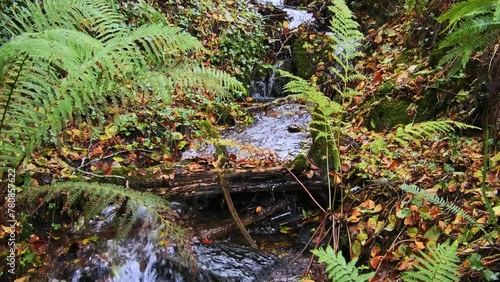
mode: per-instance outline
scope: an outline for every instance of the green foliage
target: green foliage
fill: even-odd
[[[449,72],[449,77],[465,67],[470,58],[471,54],[475,51],[482,51],[488,44],[498,42],[500,33],[500,2],[497,0],[468,0],[454,4],[447,12],[436,18],[440,22],[449,22],[448,27],[451,31],[442,41],[438,47],[442,49],[447,48],[451,48],[445,56],[440,60],[440,64],[451,64]]]
[[[264,18],[250,7],[247,2],[242,0],[228,1],[203,0],[197,1],[179,0],[181,1],[164,1],[159,5],[172,23],[181,27],[202,41],[205,47],[210,50],[210,62],[244,81],[249,82],[249,75],[265,53],[266,43],[266,36],[264,32]]]
[[[322,93],[313,85],[301,78],[285,72],[280,72],[283,77],[291,79],[291,81],[285,85],[284,90],[289,93],[294,94],[304,99],[313,105],[313,109],[311,110],[312,120],[310,123],[311,136],[313,140],[313,144],[310,149],[310,153],[316,164],[328,171],[332,168],[336,171],[340,166],[340,157],[338,148],[336,138],[340,132],[340,126],[336,125],[332,127],[332,118],[338,125],[341,121],[341,115],[344,111],[341,105],[331,100]]]
[[[332,13],[332,17],[330,21],[330,29],[332,33],[331,37],[333,49],[332,57],[336,64],[336,67],[332,68],[333,73],[339,78],[340,78],[343,84],[342,86],[334,86],[335,90],[344,97],[349,97],[355,94],[353,89],[352,89],[347,86],[353,81],[363,79],[364,77],[353,65],[353,61],[365,55],[359,51],[361,47],[361,40],[363,39],[363,35],[359,30],[359,24],[354,20],[354,16],[350,9],[347,6],[344,0],[332,0],[333,5],[328,7]]]
[[[454,204],[448,202],[436,195],[432,194],[427,191],[421,189],[415,185],[411,185],[403,184],[399,188],[406,192],[411,193],[420,197],[431,203],[440,207],[453,214],[462,216],[466,220],[470,223],[476,225],[484,233],[485,239],[492,243],[492,237],[491,235],[499,231],[495,229],[492,233],[488,233],[481,223],[479,223],[471,216],[464,210],[460,207]]]
[[[113,218],[113,223],[116,224],[117,238],[125,238],[137,224],[142,224],[150,220],[160,220],[162,228],[165,228],[165,234],[169,235],[168,241],[173,242],[184,247],[179,249],[185,254],[188,250],[185,246],[183,231],[170,220],[175,217],[167,210],[159,212],[162,207],[166,207],[169,203],[164,199],[153,194],[141,192],[115,185],[83,182],[67,182],[63,183],[56,183],[49,186],[43,186],[24,194],[23,199],[27,202],[32,204],[36,202],[35,198],[42,194],[44,203],[51,203],[55,201],[61,200],[62,206],[61,213],[66,212],[72,214],[80,211],[85,223],[100,215],[105,208],[109,206],[113,207],[112,213],[108,216]],[[145,209],[146,213],[142,210]]]
[[[398,126],[394,136],[388,136],[393,137],[395,141],[401,144],[406,147],[409,147],[409,143],[414,143],[419,145],[422,140],[432,139],[443,134],[446,134],[454,131],[455,127],[459,129],[479,129],[479,128],[459,122],[451,120],[443,120],[439,121],[427,121],[419,123],[414,123],[403,126]]]
[[[480,271],[481,272],[481,276],[487,281],[498,281],[500,278],[500,272],[495,273],[484,266],[481,260],[481,255],[477,253],[474,253],[467,259],[470,265],[470,268],[476,271]]]
[[[450,203],[438,196],[421,189],[415,185],[410,185],[404,184],[399,187],[404,191],[418,196],[433,204],[438,206],[454,214],[459,215],[466,219],[469,222],[476,225],[477,221],[461,208],[454,204]]]
[[[429,254],[427,254],[420,252],[422,257],[418,257],[416,258],[419,263],[415,265],[416,271],[407,271],[403,273],[402,277],[404,281],[441,282],[447,281],[451,282],[460,280],[460,274],[457,269],[460,261],[457,255],[458,240],[451,245],[445,244],[440,244],[436,246],[429,246]]]
[[[341,127],[344,110],[341,104],[330,100],[329,98],[319,91],[316,85],[316,77],[313,76],[311,82],[284,72],[280,72],[284,77],[292,80],[283,87],[285,91],[292,94],[297,94],[313,105],[311,113],[312,119],[310,126],[311,135],[313,142],[310,149],[309,154],[316,164],[324,170],[328,182],[329,192],[329,208],[332,208],[332,199],[336,198],[336,190],[332,193],[331,181],[329,172],[332,170],[339,173],[341,161],[340,156],[339,145],[341,132]],[[351,98],[357,93],[348,85],[355,79],[359,79],[363,78],[360,74],[352,65],[354,60],[363,55],[358,50],[360,46],[360,41],[363,36],[358,30],[359,26],[354,20],[354,16],[343,0],[332,0],[332,6],[328,8],[333,13],[330,27],[333,35],[330,36],[333,52],[330,53],[331,59],[336,66],[330,70],[340,79],[342,85],[334,85],[333,88],[339,93],[342,98]]]
[[[355,265],[357,261],[357,258],[352,259],[348,264],[340,251],[336,255],[331,246],[327,246],[326,250],[322,248],[316,249],[311,251],[314,255],[318,256],[318,263],[326,263],[326,271],[330,280],[335,282],[348,281],[367,281],[375,275],[375,272],[372,272],[364,274],[360,274],[358,269]]]
[[[135,93],[146,92],[162,101],[167,106],[171,101],[173,92],[180,89],[186,93],[201,93],[207,90],[220,99],[227,99],[244,91],[243,85],[226,74],[209,68],[190,58],[190,54],[199,53],[205,51],[200,42],[179,28],[157,23],[142,25],[136,28],[130,28],[121,21],[121,16],[109,1],[77,1],[47,0],[42,3],[25,1],[15,5],[2,17],[2,24],[11,39],[0,47],[0,86],[1,92],[0,101],[2,118],[0,126],[0,164],[4,167],[17,167],[22,159],[29,157],[35,148],[43,143],[56,143],[58,134],[65,125],[76,117],[85,117],[90,125],[94,121],[102,121],[106,113],[106,105],[110,103],[124,107],[134,103]]]

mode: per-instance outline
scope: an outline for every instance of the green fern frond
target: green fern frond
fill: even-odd
[[[335,282],[340,281],[345,282],[354,281],[359,282],[363,281],[367,281],[374,276],[374,272],[364,274],[360,274],[358,269],[355,265],[357,261],[357,258],[352,259],[348,264],[340,251],[335,255],[335,253],[331,246],[327,246],[326,250],[322,248],[317,249],[310,251],[318,257],[318,263],[326,263],[326,271],[330,280]]]
[[[298,95],[298,97],[301,97],[307,101],[314,104],[314,106],[321,109],[321,115],[325,117],[331,118],[333,115],[343,113],[344,111],[343,107],[339,104],[331,100],[320,92],[317,88],[307,81],[299,77],[284,71],[279,71],[280,75],[286,78],[292,79],[286,84],[284,88],[285,92],[292,94]]]
[[[145,207],[147,211],[157,216],[164,221],[156,210],[163,207],[168,207],[169,203],[161,197],[148,193],[144,193],[115,185],[90,183],[84,182],[66,182],[64,183],[58,183],[48,186],[43,186],[28,192],[24,197],[29,197],[26,199],[32,199],[38,195],[44,194],[43,199],[45,203],[58,199],[62,199],[64,207],[63,211],[67,212],[72,211],[79,202],[84,202],[82,215],[86,222],[100,215],[105,208],[112,205],[116,211],[123,210],[122,214],[117,214],[115,220],[117,227],[119,238],[128,235],[128,230],[141,218],[140,209],[141,206]],[[180,230],[173,230],[178,234]]]
[[[446,21],[449,21],[448,29],[449,28],[454,25],[461,20],[465,18],[471,18],[479,16],[488,13],[497,7],[498,3],[498,0],[470,0],[466,1],[455,3],[448,11],[438,17],[437,20],[442,23]]]
[[[355,21],[355,17],[351,10],[347,6],[344,0],[332,0],[333,5],[328,7],[332,13],[332,17],[330,21],[330,29],[332,33],[330,37],[334,51],[332,57],[337,66],[331,69],[334,74],[341,79],[343,83],[343,87],[335,87],[336,91],[341,95],[345,97],[354,92],[345,92],[344,90],[348,88],[347,85],[351,82],[358,79],[364,79],[364,76],[352,66],[354,60],[365,55],[359,51],[361,47],[361,40],[363,39],[363,35],[359,30],[359,24]]]
[[[455,128],[464,129],[479,129],[479,128],[459,122],[451,120],[444,120],[440,121],[428,121],[424,122],[405,125],[404,127],[400,126],[396,129],[395,140],[404,146],[408,147],[410,142],[417,143],[415,144],[420,145],[420,141],[423,140],[431,139],[437,136],[451,132],[455,130]]]
[[[213,91],[220,99],[230,99],[233,97],[240,97],[246,92],[244,85],[239,81],[228,74],[221,71],[199,66],[189,66],[186,68],[178,68],[169,72],[169,74],[173,80],[178,82],[181,87],[201,87]]]
[[[451,33],[446,36],[439,45],[439,49],[454,47],[440,60],[439,64],[451,63],[449,67],[449,77],[464,68],[473,52],[483,50],[490,42],[496,42],[500,33],[500,14],[499,10],[500,2],[497,0],[470,0],[454,4],[449,10],[436,19],[441,22],[449,21],[447,29],[451,29]]]
[[[30,156],[34,149],[44,142],[53,142],[63,127],[76,116],[85,117],[93,107],[96,121],[104,117],[103,106],[110,100],[119,103],[132,100],[138,88],[147,89],[169,102],[171,92],[178,86],[194,89],[202,89],[218,94],[220,98],[227,99],[245,92],[243,85],[225,73],[208,68],[203,68],[199,64],[190,62],[186,57],[192,52],[204,51],[202,45],[197,39],[178,28],[157,22],[130,29],[121,21],[121,16],[107,0],[93,1],[76,1],[48,0],[32,3],[27,0],[15,5],[2,18],[12,38],[0,47],[0,106],[5,118],[0,131],[0,164],[3,168],[17,166],[24,157]]]
[[[448,245],[447,243],[429,247],[429,254],[427,254],[420,252],[422,257],[418,257],[416,258],[419,264],[415,265],[416,271],[407,271],[403,273],[402,277],[404,281],[439,282],[448,282],[459,281],[461,276],[458,270],[458,268],[460,261],[457,255],[458,240],[453,243],[454,244]]]
[[[461,208],[451,203],[446,202],[445,200],[434,194],[428,192],[419,188],[419,187],[415,185],[410,185],[404,184],[399,187],[404,191],[416,195],[435,205],[436,205],[456,215],[459,215],[466,219],[470,223],[477,224],[477,221],[471,216]]]
[[[315,86],[303,79],[280,70],[281,75],[292,80],[284,86],[285,91],[289,93],[294,94],[304,99],[312,105],[311,113],[312,119],[309,125],[313,144],[310,149],[314,161],[319,165],[328,171],[332,169],[336,171],[340,166],[341,161],[336,138],[341,129],[332,125],[333,120],[339,121],[339,114],[344,112],[343,106],[331,100],[318,90]],[[323,154],[319,155],[320,151]]]
[[[479,18],[477,19],[469,19],[464,22],[442,41],[441,41],[438,48],[444,48],[452,46],[461,43],[465,38],[476,37],[477,35],[481,35],[491,29],[491,33],[488,33],[487,36],[492,37],[500,30],[500,21],[495,21],[490,19],[484,18]]]

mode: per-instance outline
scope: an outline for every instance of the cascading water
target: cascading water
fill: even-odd
[[[303,10],[299,10],[288,7],[285,6],[283,0],[259,0],[258,2],[265,5],[268,4],[272,5],[286,12],[289,18],[288,26],[290,30],[291,29],[297,28],[300,24],[313,21],[313,14]]]
[[[252,81],[250,87],[250,91],[252,95],[255,100],[260,101],[260,100],[265,101],[273,97],[277,97],[281,89],[276,89],[276,82],[277,70],[281,69],[282,65],[283,65],[284,61],[278,61],[273,67],[270,71],[271,72],[269,76],[264,78],[258,79]]]
[[[114,282],[129,281],[154,282],[214,281],[229,282],[244,281],[242,282],[266,281],[266,277],[277,268],[279,260],[274,256],[261,253],[251,249],[224,242],[219,242],[209,245],[193,243],[191,247],[198,264],[198,274],[194,277],[190,269],[180,262],[178,253],[175,247],[162,246],[157,225],[151,224],[130,238],[121,240],[111,238],[85,246],[80,250],[78,266],[68,260],[56,263],[50,281],[70,281],[75,282],[98,281]],[[301,152],[303,143],[308,142],[307,130],[292,131],[291,126],[306,128],[311,118],[301,105],[287,105],[277,108],[273,113],[267,112],[256,117],[257,124],[243,132],[235,130],[225,132],[225,137],[248,141],[252,145],[262,147],[256,140],[260,136],[264,136],[264,146],[276,152],[280,160],[291,158]],[[281,95],[281,90],[276,87],[276,70],[281,68],[286,64],[286,60],[279,60],[265,79],[258,79],[252,82],[252,93],[257,97],[272,98]],[[288,16],[288,29],[296,29],[300,24],[313,21],[313,14],[287,7],[279,0],[257,1],[263,5],[272,5],[286,12]],[[112,210],[108,208],[103,214],[104,221],[94,221],[93,230],[86,231],[104,237],[100,233],[109,226]],[[272,126],[266,125],[270,122],[277,123]],[[270,132],[261,130],[266,127]],[[143,213],[143,220],[148,216]],[[289,140],[298,140],[295,143]]]
[[[276,54],[273,55],[280,59],[273,64],[272,68],[267,69],[264,75],[260,74],[252,80],[250,87],[250,91],[255,101],[261,102],[265,102],[272,99],[283,96],[283,82],[277,81],[277,70],[283,69],[289,71],[290,71],[291,61],[291,54],[288,52],[283,52],[281,47],[279,51],[275,50]],[[288,30],[293,30],[297,28],[302,24],[314,21],[313,14],[303,10],[295,9],[292,7],[285,6],[283,0],[272,0],[268,1],[264,0],[258,0],[259,5],[270,5],[285,13],[288,24]]]

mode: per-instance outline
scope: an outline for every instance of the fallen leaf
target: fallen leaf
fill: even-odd
[[[425,244],[423,242],[417,241],[416,240],[415,245],[416,249],[421,250],[425,249]]]
[[[412,264],[408,261],[404,260],[402,261],[401,261],[397,268],[397,270],[402,271],[409,269],[412,269]]]
[[[377,256],[371,259],[370,260],[370,264],[373,269],[377,269],[381,262],[383,258],[383,256]]]
[[[344,172],[348,172],[350,168],[349,164],[343,163],[341,165],[341,170]]]

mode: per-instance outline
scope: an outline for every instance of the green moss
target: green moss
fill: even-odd
[[[417,109],[415,121],[420,122],[429,120],[433,119],[442,111],[446,108],[443,103],[439,103],[437,96],[436,89],[425,89],[421,99],[416,102]]]
[[[371,127],[379,131],[389,129],[399,124],[408,124],[412,122],[421,122],[435,119],[442,111],[446,110],[446,103],[438,101],[436,90],[431,88],[424,90],[422,97],[414,102],[407,99],[403,99],[396,101],[388,98],[381,101],[381,103],[374,107],[369,117]],[[388,81],[380,86],[378,93],[382,94],[385,96],[391,92],[393,88],[392,82]],[[410,116],[408,112],[412,107],[414,110],[414,116]]]
[[[412,104],[410,100],[402,100],[395,102],[391,100],[384,100],[372,110],[369,118],[370,124],[374,129],[378,131],[388,129],[393,127],[399,124],[408,124],[413,122],[413,118],[409,116],[407,111],[408,107]]]
[[[335,170],[340,167],[340,163],[338,161],[338,150],[333,139],[333,136],[331,135],[327,138],[323,137],[317,138],[319,133],[317,132],[331,132],[332,128],[327,128],[326,124],[330,121],[320,120],[323,116],[317,107],[313,112],[312,116],[314,121],[310,123],[311,133],[311,137],[313,141],[309,151],[309,157],[314,161],[317,166],[321,168],[325,175],[330,171]]]
[[[209,138],[220,138],[220,135],[218,131],[215,127],[210,121],[206,120],[203,120],[199,122],[199,126],[201,134],[202,137]]]
[[[307,43],[307,39],[302,39],[300,38],[295,41],[293,45],[292,58],[295,64],[296,75],[300,77],[305,79],[309,79],[314,73],[315,69],[315,64],[311,59],[311,55],[303,45]]]
[[[205,139],[216,139],[214,140],[220,139],[220,135],[218,131],[215,127],[210,121],[206,120],[202,120],[199,124],[201,135]],[[216,141],[214,144],[216,151],[216,155],[217,159],[214,165],[219,167],[223,167],[227,160],[228,153],[227,150],[226,146],[219,144]]]
[[[308,169],[309,167],[307,161],[307,157],[303,154],[298,154],[300,155],[296,156],[294,160],[288,164],[287,165],[288,168],[292,169],[294,173],[299,173],[304,171]]]
[[[378,89],[377,95],[383,95],[388,94],[393,90],[395,86],[393,82],[391,80],[387,80],[380,85]]]
[[[314,74],[321,76],[321,74],[317,74],[319,65],[323,65],[331,61],[330,53],[331,51],[328,44],[330,43],[328,36],[314,33],[303,33],[293,42],[292,57],[296,75],[307,80],[311,78]]]

